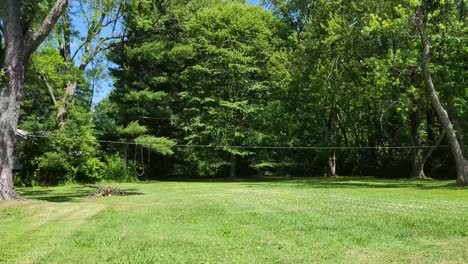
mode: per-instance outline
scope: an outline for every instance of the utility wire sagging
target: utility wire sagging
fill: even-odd
[[[279,149],[302,150],[359,150],[382,149],[429,149],[444,148],[448,148],[447,144],[438,146],[436,145],[412,146],[347,146],[349,147],[343,146],[285,146],[272,146],[250,145],[202,145],[178,144],[173,147],[178,148],[210,148],[214,149],[219,148],[246,149]],[[133,142],[114,141],[108,140],[92,140],[88,139],[72,138],[74,140],[85,142],[92,142],[112,144],[130,145],[134,145],[150,147],[150,146],[163,145],[158,143],[152,144],[144,144]],[[71,139],[71,138],[53,136],[45,135],[34,135],[32,134],[27,137],[39,138],[62,139]]]

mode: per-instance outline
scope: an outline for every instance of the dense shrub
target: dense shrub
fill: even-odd
[[[72,179],[74,173],[74,169],[69,163],[65,156],[58,153],[52,152],[48,152],[35,159],[34,164],[36,165],[36,169],[34,173],[34,179],[32,184],[38,183],[42,184],[53,185],[64,183]]]
[[[105,181],[131,182],[137,180],[136,176],[133,172],[133,164],[129,163],[125,164],[124,159],[117,153],[110,155],[106,155],[104,158],[105,165],[101,179]]]

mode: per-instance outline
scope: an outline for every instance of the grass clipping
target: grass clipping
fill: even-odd
[[[82,187],[92,188],[97,190],[94,193],[89,195],[91,197],[103,197],[120,196],[139,195],[143,195],[143,193],[130,191],[127,191],[115,188],[102,186],[89,185],[85,185]]]

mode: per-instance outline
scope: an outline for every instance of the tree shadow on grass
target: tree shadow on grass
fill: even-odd
[[[315,188],[366,188],[383,189],[394,189],[409,188],[425,190],[438,189],[445,189],[460,190],[465,188],[454,183],[439,182],[435,181],[431,182],[424,182],[407,180],[407,181],[398,180],[394,181],[388,180],[375,180],[373,181],[326,181],[312,182],[308,181],[301,187],[306,188],[310,187]]]
[[[87,198],[95,198],[92,196],[95,192],[95,190],[87,188],[77,186],[75,187],[67,188],[67,190],[58,189],[52,188],[43,189],[23,188],[19,188],[18,191],[23,198],[33,200],[37,200],[60,203],[61,202],[81,202]],[[131,195],[143,195],[136,189],[124,189],[124,191],[128,192],[128,196]]]
[[[268,182],[290,182],[294,180],[300,180],[311,179],[309,178],[299,178],[283,176],[270,176],[266,177],[261,176],[257,177],[242,177],[234,178],[212,177],[214,178],[206,177],[194,177],[190,178],[180,177],[168,178],[156,180],[151,180],[138,182],[144,184],[148,184],[164,182],[176,182],[199,183],[232,183],[253,182],[257,182],[261,183]]]
[[[80,187],[72,187],[66,191],[58,189],[51,188],[45,189],[21,188],[18,190],[21,196],[26,199],[34,200],[38,200],[52,202],[79,202],[83,198],[87,197],[91,193],[90,191]]]
[[[336,188],[366,188],[385,189],[408,188],[426,190],[437,189],[466,190],[468,187],[457,185],[454,180],[451,182],[436,180],[422,180],[400,179],[387,179],[377,178],[370,176],[345,176],[333,178],[315,177],[317,178],[284,177],[276,176],[274,177],[256,177],[231,179],[227,178],[173,178],[156,181],[144,181],[138,183],[145,184],[155,184],[163,182],[188,183],[226,183],[241,184],[246,187],[256,187],[265,188],[278,187],[286,185],[297,188],[335,189]]]
[[[438,181],[435,180],[431,181],[409,180],[395,179],[397,180],[385,179],[378,179],[367,177],[360,178],[352,177],[346,178],[343,177],[339,178],[327,178],[305,179],[296,179],[274,183],[262,184],[249,183],[243,185],[247,187],[278,187],[282,185],[281,183],[289,183],[288,186],[297,188],[326,189],[339,189],[343,188],[356,189],[362,188],[383,189],[387,189],[408,188],[424,190],[442,189],[457,190],[468,190],[468,187],[458,185],[454,182]]]

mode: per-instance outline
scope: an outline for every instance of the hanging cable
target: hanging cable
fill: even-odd
[[[147,151],[148,149],[148,165],[150,165],[151,159],[150,158],[151,154],[151,150],[148,146]]]
[[[144,167],[143,152],[143,146],[141,146],[140,151],[140,156],[141,162],[139,163],[140,167],[140,171],[138,171],[137,164],[137,159],[138,145],[140,144],[135,144],[134,159],[134,170],[135,174],[139,177],[141,177],[144,175],[145,171]]]
[[[384,149],[425,149],[450,148],[446,145],[441,145],[439,146],[435,145],[413,146],[351,146],[345,147],[337,146],[333,147],[321,146],[273,146],[251,145],[204,145],[179,144],[172,146],[175,148],[207,148],[216,149],[221,148],[244,149],[268,149],[303,150],[361,150]],[[128,142],[105,140],[90,139],[86,139],[72,138],[73,140],[85,142],[93,142],[113,144],[134,145],[140,145],[146,147],[166,145],[161,143],[153,143],[141,144],[133,142]],[[66,139],[66,137],[61,137],[45,135],[33,135],[31,134],[26,137],[39,138]]]

